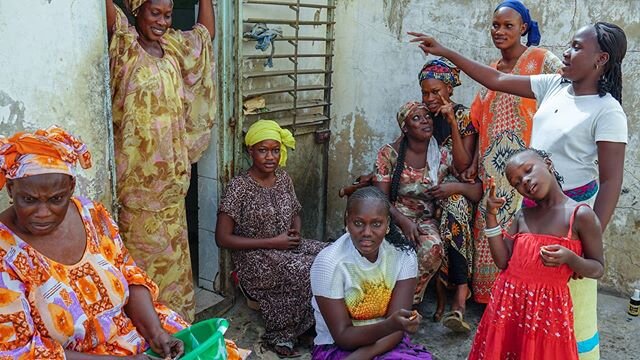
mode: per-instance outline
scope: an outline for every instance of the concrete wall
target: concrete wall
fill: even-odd
[[[70,131],[87,143],[93,157],[93,167],[86,171],[80,171],[76,193],[101,201],[110,208],[113,195],[109,170],[110,152],[108,143],[110,122],[108,83],[104,1],[23,0],[0,1],[0,135],[10,135],[19,130],[41,128],[56,124]],[[5,191],[0,196],[0,208],[5,208],[7,199]]]
[[[345,202],[337,196],[337,190],[358,175],[371,171],[377,148],[399,135],[395,115],[399,107],[408,100],[417,100],[421,97],[416,75],[427,58],[414,44],[410,44],[406,31],[422,31],[432,34],[443,43],[481,62],[488,63],[500,55],[491,42],[489,31],[492,13],[498,1],[472,0],[435,1],[417,0],[347,0],[340,1],[336,13],[336,49],[332,119],[332,137],[329,166],[329,202],[327,230],[329,235],[337,236],[343,227],[342,218]],[[625,293],[632,288],[640,288],[640,248],[637,241],[640,234],[640,148],[640,100],[636,95],[640,90],[640,22],[640,7],[636,0],[614,0],[603,2],[580,0],[530,1],[529,5],[534,19],[539,21],[542,33],[542,46],[560,55],[574,32],[581,26],[601,20],[617,23],[626,30],[628,41],[628,52],[623,64],[624,84],[624,108],[629,119],[629,143],[627,148],[623,192],[614,217],[605,236],[606,274],[601,284]],[[462,77],[463,85],[455,89],[454,100],[468,106],[479,86],[466,77]]]

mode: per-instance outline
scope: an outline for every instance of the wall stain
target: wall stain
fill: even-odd
[[[23,102],[12,98],[4,91],[0,90],[0,134],[9,134],[18,131],[24,131],[24,123],[25,107]]]
[[[404,16],[407,8],[411,0],[383,0],[383,5],[384,17],[385,25],[389,28],[391,32],[395,34],[397,39],[401,40],[403,30],[403,26]]]

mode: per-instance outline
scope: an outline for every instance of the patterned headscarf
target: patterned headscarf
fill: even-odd
[[[398,112],[396,117],[399,127],[402,129],[406,121],[406,120],[410,113],[419,108],[422,108],[428,111],[428,109],[424,103],[420,102],[410,101],[401,106]]]
[[[527,24],[527,29],[522,36],[527,35],[527,41],[526,46],[535,45],[539,45],[541,38],[541,34],[537,22],[532,19],[530,15],[529,10],[521,1],[515,0],[507,0],[498,5],[494,11],[494,12],[500,9],[500,8],[507,7],[512,9],[519,13],[522,19],[523,23]]]
[[[454,87],[461,85],[460,78],[460,70],[452,63],[447,59],[441,56],[440,58],[429,61],[423,67],[419,74],[419,83],[426,79],[434,79],[442,81]]]
[[[139,9],[147,0],[125,0],[125,3],[127,7],[135,17],[138,15]]]
[[[278,123],[272,120],[258,120],[250,126],[245,137],[245,142],[246,146],[251,146],[265,140],[274,140],[280,142],[280,157],[279,166],[283,167],[286,166],[287,154],[287,147],[295,150],[295,140],[290,130],[282,129]]]
[[[8,138],[0,135],[0,190],[4,187],[7,179],[15,179],[42,174],[57,173],[67,174],[75,177],[75,165],[77,160],[84,169],[91,167],[91,156],[85,144],[64,130],[55,125],[45,130],[38,130],[33,133],[19,132]]]

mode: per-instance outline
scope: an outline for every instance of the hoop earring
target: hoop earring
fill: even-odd
[[[348,227],[346,225],[344,229],[345,231],[345,233],[349,233]]]
[[[597,71],[599,69],[599,65],[598,64],[594,64],[596,65],[594,66]]]
[[[14,203],[12,198],[9,198],[9,204],[12,205],[14,204],[12,203]]]
[[[390,227],[387,227],[386,232],[386,234],[389,234],[390,231]]]

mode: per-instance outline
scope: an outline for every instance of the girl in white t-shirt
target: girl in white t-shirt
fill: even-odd
[[[351,359],[432,359],[430,353],[422,346],[411,343],[407,334],[416,332],[421,319],[419,313],[410,311],[417,274],[417,259],[411,243],[402,236],[390,223],[390,204],[387,196],[375,187],[366,187],[358,190],[349,197],[345,216],[347,233],[319,253],[311,268],[312,304],[316,321],[316,336],[312,356],[314,360]]]
[[[560,75],[544,75],[522,76],[503,73],[467,58],[441,45],[432,37],[419,33],[410,33],[425,53],[446,57],[472,78],[491,90],[509,93],[522,97],[535,98],[539,107],[533,119],[531,146],[551,153],[560,175],[564,177],[563,191],[574,200],[592,205],[604,231],[613,213],[621,190],[627,133],[627,120],[622,108],[622,84],[621,63],[626,53],[627,43],[625,32],[614,24],[599,22],[579,29],[574,35],[569,48],[563,52],[563,67]],[[575,330],[581,360],[599,358],[599,340],[596,315],[597,285],[595,280],[586,279],[570,282],[571,293],[574,300]]]

